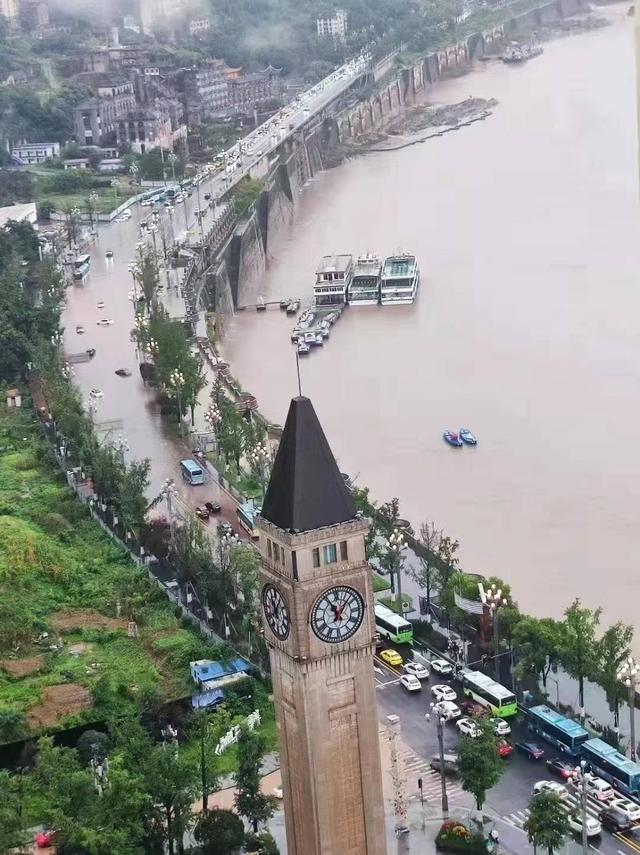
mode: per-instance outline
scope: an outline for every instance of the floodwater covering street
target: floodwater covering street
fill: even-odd
[[[544,55],[519,67],[484,62],[470,75],[445,82],[434,91],[432,100],[458,102],[469,96],[498,99],[493,117],[453,134],[393,153],[370,154],[319,176],[303,192],[293,226],[271,250],[270,267],[258,291],[267,299],[292,295],[310,301],[316,263],[325,253],[390,253],[400,248],[417,254],[423,277],[415,306],[349,308],[333,330],[330,340],[301,363],[303,393],[311,397],[341,466],[381,500],[400,496],[402,514],[415,524],[432,519],[460,542],[464,568],[506,578],[523,609],[558,616],[579,591],[586,605],[605,607],[604,619],[635,623],[640,584],[637,568],[640,444],[636,433],[640,384],[640,255],[633,32],[627,4],[597,10],[611,18],[611,27],[545,43]],[[237,315],[223,348],[244,388],[252,390],[266,416],[281,423],[297,386],[294,351],[289,335],[292,324],[277,308],[260,314],[250,309]],[[463,426],[478,434],[478,448],[451,449],[442,442],[442,431]]]

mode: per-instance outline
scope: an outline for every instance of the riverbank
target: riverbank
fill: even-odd
[[[470,95],[500,102],[490,119],[430,144],[356,159],[316,177],[300,197],[295,217],[271,245],[268,269],[254,288],[268,299],[280,297],[284,282],[293,282],[302,299],[311,299],[316,261],[328,252],[375,250],[384,255],[402,247],[419,255],[423,277],[416,306],[397,310],[392,320],[376,308],[349,309],[324,358],[301,365],[303,392],[311,397],[343,470],[370,486],[373,497],[401,496],[403,515],[416,523],[430,518],[462,541],[461,562],[466,568],[495,573],[511,582],[524,611],[557,616],[579,590],[585,603],[605,605],[604,619],[636,620],[626,591],[639,591],[633,563],[635,529],[630,509],[640,498],[628,473],[639,452],[616,426],[633,420],[633,379],[639,371],[628,307],[635,307],[636,231],[638,224],[633,55],[627,4],[597,10],[612,22],[609,27],[546,43],[544,55],[516,69],[497,62],[478,63],[471,76],[441,81],[434,90],[437,101],[459,103]],[[298,385],[286,321],[277,314],[242,312],[233,319],[223,345],[225,358],[271,419],[283,414]],[[479,436],[478,449],[450,450],[441,442],[442,430],[467,425]],[[603,568],[615,568],[614,583],[603,596],[601,582]]]

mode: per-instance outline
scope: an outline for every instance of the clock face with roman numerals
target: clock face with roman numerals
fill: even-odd
[[[290,630],[290,625],[289,614],[284,597],[278,588],[267,583],[262,590],[262,601],[264,616],[269,626],[275,637],[282,641],[288,638]]]
[[[312,628],[317,637],[321,640],[328,643],[337,643],[345,641],[354,635],[361,625],[364,615],[364,600],[360,593],[351,587],[343,586],[337,586],[328,589],[318,597],[311,610],[310,619]]]

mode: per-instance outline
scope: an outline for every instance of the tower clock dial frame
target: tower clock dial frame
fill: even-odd
[[[310,621],[313,632],[323,642],[333,644],[344,642],[353,636],[359,629],[364,618],[365,600],[357,589],[344,585],[338,585],[327,589],[318,597],[311,608]]]
[[[271,631],[276,638],[281,641],[285,641],[288,637],[290,633],[290,620],[289,611],[284,596],[278,588],[272,584],[266,583],[262,590],[262,606],[265,619]]]

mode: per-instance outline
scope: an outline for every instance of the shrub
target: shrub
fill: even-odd
[[[486,842],[481,833],[471,830],[461,822],[454,820],[443,822],[436,838],[436,848],[441,851],[456,853],[470,853],[470,855],[484,855],[488,852]]]

